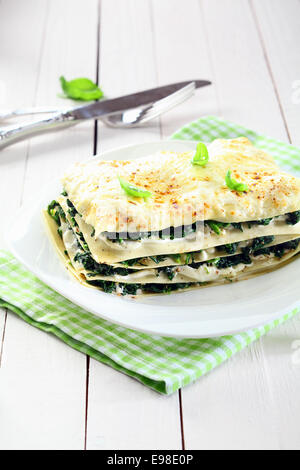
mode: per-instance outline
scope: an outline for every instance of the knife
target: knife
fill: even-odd
[[[105,100],[97,102],[70,110],[68,114],[72,115],[75,119],[90,119],[100,117],[104,115],[112,114],[116,112],[120,112],[143,105],[150,104],[171,94],[193,82],[193,80],[188,81],[184,81],[143,91],[113,99]],[[196,88],[206,86],[211,84],[211,81],[201,80],[195,80],[194,83]]]
[[[0,131],[0,146],[9,144],[13,140],[21,138],[31,134],[57,126],[75,124],[86,119],[94,119],[120,112],[143,105],[150,104],[171,94],[194,81],[190,80],[159,87],[116,98],[102,100],[86,105],[73,108],[63,111],[57,112],[50,117],[42,120],[35,121],[29,124],[10,127]],[[212,84],[207,80],[194,80],[195,87],[198,88]],[[16,110],[13,115],[20,115]]]

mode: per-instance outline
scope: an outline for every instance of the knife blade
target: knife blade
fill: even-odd
[[[196,88],[207,86],[211,84],[211,82],[207,80],[189,80],[159,87],[123,96],[118,98],[103,100],[87,105],[81,106],[68,111],[67,115],[71,118],[78,120],[95,118],[100,117],[105,114],[112,114],[116,112],[120,112],[143,105],[149,104],[165,97],[194,81]]]

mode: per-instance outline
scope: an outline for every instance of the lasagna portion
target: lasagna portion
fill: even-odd
[[[111,293],[122,295],[157,294],[231,282],[244,279],[273,270],[291,261],[300,250],[300,180],[280,170],[270,155],[256,148],[244,137],[228,140],[216,140],[207,146],[203,144],[195,152],[191,151],[180,153],[164,151],[154,155],[133,160],[104,161],[95,159],[76,164],[67,171],[62,180],[63,190],[57,199],[51,202],[44,212],[47,225],[52,238],[68,269],[82,284]]]

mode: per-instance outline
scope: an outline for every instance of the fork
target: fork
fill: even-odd
[[[194,81],[177,91],[164,98],[157,101],[149,105],[120,112],[116,111],[105,111],[102,116],[98,116],[108,125],[115,127],[134,127],[158,116],[184,101],[194,93],[196,86]],[[63,113],[57,111],[50,117],[45,119],[3,129],[0,129],[0,147],[6,146],[21,138],[22,139],[41,131],[48,130],[51,128],[74,125],[82,121],[82,118],[77,118],[72,114],[72,110]],[[77,110],[82,108],[75,108],[75,114]],[[107,115],[110,119],[105,118]],[[115,118],[111,117],[115,114]]]
[[[120,113],[116,113],[101,119],[105,124],[111,127],[135,127],[151,120],[166,112],[185,101],[193,95],[195,91],[195,83],[193,82],[164,98],[161,99],[149,105],[124,111]]]

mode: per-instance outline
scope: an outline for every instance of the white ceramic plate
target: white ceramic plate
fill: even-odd
[[[62,189],[58,180],[49,185],[42,199],[37,193],[35,205],[31,204],[22,208],[15,218],[7,234],[8,247],[20,261],[41,280],[68,299],[96,315],[111,321],[133,329],[165,336],[184,337],[214,337],[242,331],[268,322],[290,311],[300,303],[300,259],[274,272],[245,281],[219,286],[160,296],[149,296],[137,301],[109,294],[82,286],[66,271],[46,234],[41,212],[51,200],[56,198]],[[195,143],[179,141],[160,141],[115,149],[95,158],[112,159],[131,159],[148,155],[159,150],[187,150],[195,148]]]

